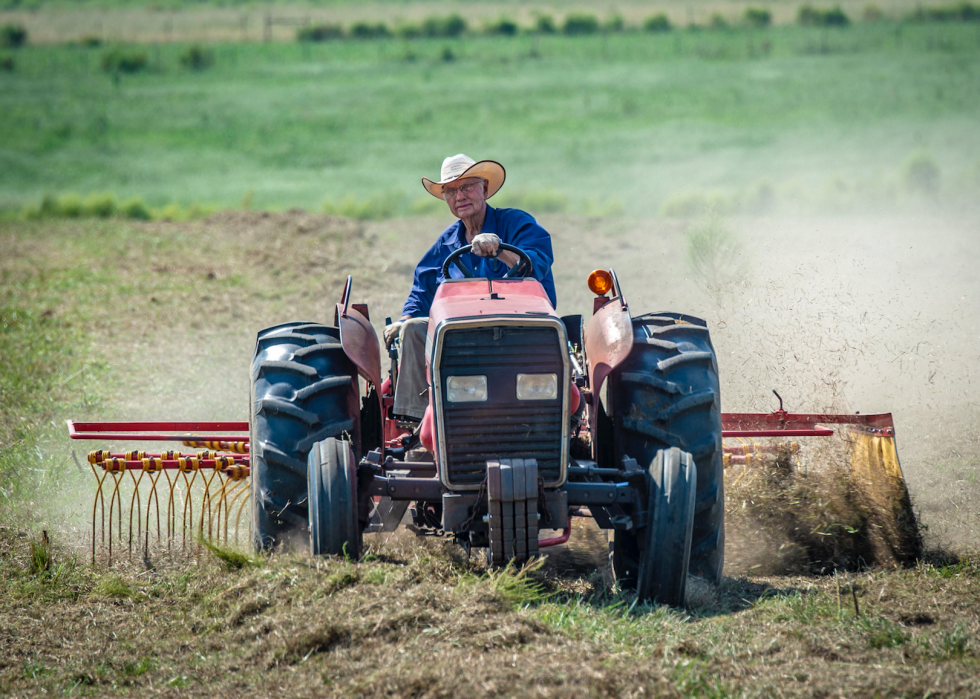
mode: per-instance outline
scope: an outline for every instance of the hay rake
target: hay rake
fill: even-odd
[[[794,468],[805,476],[811,463],[817,464],[824,459],[806,451],[811,442],[788,441],[788,438],[835,437],[843,443],[844,453],[839,462],[861,498],[871,505],[867,510],[868,523],[878,532],[875,555],[877,564],[907,564],[922,555],[922,542],[897,452],[892,414],[795,414],[784,411],[781,397],[779,410],[769,414],[741,413],[722,413],[723,457],[727,488],[746,487],[765,473],[787,473]]]
[[[183,551],[194,536],[224,543],[238,540],[243,518],[250,492],[247,423],[227,422],[78,423],[67,421],[71,439],[138,442],[143,441],[170,441],[201,450],[192,454],[169,450],[153,453],[137,450],[115,452],[105,449],[90,451],[88,461],[97,484],[92,509],[92,562],[101,546],[111,563],[114,548],[125,547],[130,558],[135,547],[148,556],[151,537],[171,551],[177,544]],[[243,432],[247,434],[199,434],[206,431]]]

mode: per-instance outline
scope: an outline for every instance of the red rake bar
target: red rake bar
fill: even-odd
[[[68,419],[67,424],[70,438],[90,440],[163,441],[228,442],[249,442],[249,424],[245,422],[124,422],[75,422]],[[196,434],[211,431],[241,432],[246,434]],[[181,434],[163,434],[166,432],[178,432]]]
[[[894,437],[894,426],[891,414],[860,415],[830,414],[795,414],[780,410],[773,413],[722,413],[722,437],[727,438],[833,436],[834,430],[824,426],[828,424],[843,425],[875,435]]]

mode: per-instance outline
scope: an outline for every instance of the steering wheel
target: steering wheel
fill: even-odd
[[[521,249],[505,243],[500,243],[496,252],[507,251],[516,254],[519,258],[518,262],[505,273],[504,279],[533,276],[533,267],[530,257]],[[442,269],[443,277],[448,279],[450,265],[454,264],[461,271],[465,278],[474,278],[474,274],[461,261],[461,256],[472,251],[472,245],[465,245],[454,251],[446,258]]]

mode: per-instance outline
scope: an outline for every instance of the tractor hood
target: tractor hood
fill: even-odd
[[[559,319],[542,285],[534,279],[495,280],[481,279],[461,280],[446,280],[438,288],[430,310],[428,332],[431,339],[440,323],[448,319],[477,318],[489,315],[548,316]]]

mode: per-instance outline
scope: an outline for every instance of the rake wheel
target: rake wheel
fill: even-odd
[[[609,378],[609,394],[613,407],[612,423],[618,458],[628,454],[642,467],[649,465],[660,450],[676,447],[692,455],[697,470],[697,485],[689,572],[716,583],[720,581],[724,560],[724,496],[722,435],[717,361],[707,328],[702,320],[672,313],[658,313],[633,318],[634,343],[631,354]],[[631,531],[616,531],[614,540],[613,573],[625,575],[623,585],[629,587],[635,584],[627,571],[617,571],[615,549],[619,547],[625,551],[637,548]]]
[[[250,445],[253,543],[259,549],[269,549],[282,544],[305,544],[308,533],[307,457],[314,445],[327,438],[348,434],[352,443],[359,444],[358,386],[356,370],[341,346],[338,329],[320,324],[298,322],[275,326],[259,332],[251,373]]]

